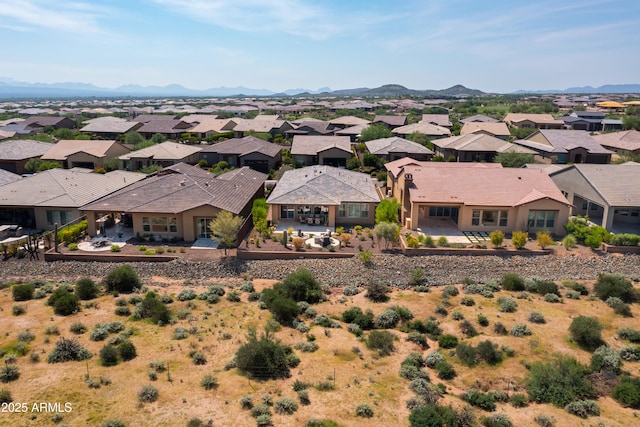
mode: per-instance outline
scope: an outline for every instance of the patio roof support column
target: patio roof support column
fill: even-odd
[[[87,234],[91,237],[95,236],[96,234],[96,215],[94,211],[86,211],[85,214],[86,214],[87,222]]]

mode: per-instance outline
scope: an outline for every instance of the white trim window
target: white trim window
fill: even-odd
[[[149,233],[178,233],[177,224],[177,217],[153,216],[146,216],[142,218],[142,228],[144,232]]]
[[[555,227],[555,220],[557,215],[557,211],[530,210],[528,214],[528,220],[527,224],[529,228],[536,228],[543,229],[541,228],[552,229]]]
[[[476,226],[493,226],[506,227],[508,223],[508,216],[509,212],[506,210],[486,210],[474,209],[472,212],[472,216],[471,225]]]
[[[341,203],[339,207],[338,213],[338,217],[345,218],[368,218],[369,214],[369,203]]]

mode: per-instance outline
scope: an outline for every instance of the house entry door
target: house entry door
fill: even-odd
[[[196,234],[198,238],[209,238],[211,237],[211,233],[209,229],[209,223],[211,222],[212,218],[196,218]]]

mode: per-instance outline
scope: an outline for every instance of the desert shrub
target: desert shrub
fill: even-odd
[[[149,363],[149,367],[153,370],[154,370],[160,373],[165,371],[167,370],[167,366],[164,361],[157,361],[157,360]]]
[[[632,329],[633,328],[624,327],[626,328],[622,328],[618,329],[618,335],[621,339],[631,341],[629,342],[636,343],[640,343],[640,331]]]
[[[443,334],[438,337],[438,341],[439,347],[447,349],[450,348],[455,348],[458,344],[458,340],[456,336],[449,334]]]
[[[20,375],[19,368],[16,366],[11,364],[7,364],[0,369],[0,382],[6,383],[17,380]]]
[[[445,304],[437,304],[437,305],[434,311],[437,315],[438,314],[445,316],[448,314],[448,311],[444,305]]]
[[[466,296],[465,296],[461,298],[460,302],[462,305],[469,306],[473,306],[475,305],[475,301],[472,297]]]
[[[527,232],[523,231],[514,231],[511,238],[512,243],[516,249],[520,249],[524,247],[525,246],[527,242],[529,237]]]
[[[496,334],[503,335],[507,335],[508,332],[505,326],[500,322],[496,322],[493,329]]]
[[[464,316],[462,312],[458,310],[454,310],[452,314],[452,319],[457,321],[465,319],[464,318]]]
[[[489,325],[489,321],[487,317],[486,316],[482,314],[478,314],[477,319],[478,324],[481,326],[485,327]]]
[[[565,292],[565,297],[569,299],[573,299],[576,300],[580,299],[580,295],[581,296],[580,292],[572,290],[569,290]]]
[[[369,349],[377,350],[379,354],[384,356],[391,354],[395,350],[394,343],[396,336],[388,331],[380,331],[374,330],[368,335],[366,343]]]
[[[458,288],[453,285],[447,285],[443,288],[442,295],[447,296],[456,296],[460,293],[459,292]]]
[[[128,340],[123,340],[118,346],[118,353],[120,357],[123,361],[128,361],[134,359],[137,355],[136,348],[132,342]]]
[[[242,409],[251,409],[253,406],[253,400],[251,396],[249,395],[245,395],[240,398],[239,402]]]
[[[392,290],[385,284],[376,280],[372,280],[365,286],[366,290],[365,297],[374,302],[385,302],[389,299],[388,295]]]
[[[106,344],[99,352],[100,361],[101,365],[106,367],[118,365],[118,353],[117,348],[110,344]]]
[[[140,295],[136,294],[132,295],[128,298],[127,303],[134,306],[142,302],[144,300],[143,299]],[[169,302],[173,302],[172,300]],[[123,299],[125,298],[123,297],[122,297]]]
[[[498,302],[499,310],[500,312],[504,312],[511,313],[516,311],[518,306],[517,302],[512,298],[508,297],[501,297],[496,301]]]
[[[98,323],[94,327],[89,337],[91,341],[101,341],[105,339],[106,339],[109,334],[109,330],[107,325]]]
[[[557,303],[561,302],[561,300],[559,296],[554,293],[548,293],[544,295],[544,301],[547,302],[553,303]]]
[[[597,318],[582,315],[574,318],[569,328],[572,339],[582,348],[589,351],[592,351],[604,344],[601,335],[602,326]]]
[[[535,311],[530,313],[527,320],[533,323],[542,324],[546,323],[546,321],[543,314]]]
[[[507,273],[502,276],[501,285],[505,290],[514,291],[521,291],[525,289],[525,284],[524,279],[515,273]]]
[[[562,282],[563,285],[570,288],[575,291],[579,292],[582,295],[589,295],[589,291],[584,284],[580,284],[572,280],[567,280]]]
[[[427,373],[418,367],[411,365],[406,364],[402,363],[399,373],[400,377],[411,380],[418,378],[423,378],[428,380],[429,378]]]
[[[449,380],[454,378],[457,374],[453,366],[449,363],[445,361],[438,362],[434,367],[438,374],[438,378],[445,380]]]
[[[489,236],[489,239],[494,248],[498,248],[502,246],[504,241],[505,236],[503,232],[499,230],[494,230],[496,231],[491,232]]]
[[[255,290],[254,286],[252,282],[248,280],[244,280],[240,285],[239,287],[240,291],[248,293],[254,292]]]
[[[412,287],[420,286],[424,285],[427,281],[426,274],[424,270],[424,269],[418,267],[412,270],[408,281],[408,285]]]
[[[621,359],[625,361],[636,361],[640,360],[640,347],[636,346],[628,345],[620,348],[619,354]]]
[[[319,345],[314,341],[303,341],[295,344],[294,348],[303,352],[305,352],[309,353],[317,351],[319,349]]]
[[[178,301],[188,301],[192,300],[196,298],[196,294],[194,290],[192,289],[182,289],[177,296]]]
[[[563,407],[575,400],[585,399],[594,397],[595,393],[585,375],[590,371],[587,367],[581,364],[571,357],[561,357],[548,362],[535,362],[530,365],[529,371],[525,380],[527,392],[532,400],[538,403],[550,403],[558,407]]]
[[[479,343],[476,348],[477,353],[480,358],[484,360],[487,364],[492,365],[498,364],[502,361],[503,357],[502,352],[498,349],[498,345],[493,343],[488,340],[484,340]]]
[[[12,297],[14,301],[26,301],[32,299],[34,294],[35,288],[32,284],[14,284],[12,287]]]
[[[556,419],[552,416],[548,416],[544,414],[540,414],[535,417],[534,421],[541,427],[554,427],[556,423]]]
[[[49,335],[47,336],[54,335],[59,335],[59,328],[57,325],[53,325],[45,328],[45,335]]]
[[[533,279],[533,283],[526,289],[531,292],[535,292],[541,295],[551,294],[555,294],[559,296],[559,292],[557,284],[551,281],[539,279]]]
[[[513,407],[518,408],[522,408],[528,406],[528,402],[529,402],[528,398],[525,394],[519,393],[515,393],[517,394],[513,394],[509,400],[509,402]]]
[[[70,361],[80,361],[88,359],[92,357],[92,353],[86,349],[74,339],[68,339],[61,337],[56,343],[55,347],[47,357],[47,363],[60,363]]]
[[[138,275],[131,265],[125,264],[114,269],[104,278],[103,283],[107,292],[129,293],[134,291],[134,289],[139,289],[143,286]]]
[[[76,282],[75,293],[80,300],[89,300],[93,299],[97,297],[99,293],[99,288],[92,279],[86,277],[82,278]]]
[[[591,370],[596,372],[604,370],[615,373],[619,372],[622,361],[620,355],[617,351],[610,347],[604,345],[597,348],[591,356]]]
[[[640,408],[640,378],[627,376],[623,376],[620,382],[613,388],[612,395],[613,398],[624,406],[636,409]]]
[[[616,297],[627,303],[633,303],[637,298],[637,294],[633,287],[632,283],[623,276],[619,274],[600,274],[594,286],[594,291],[599,298],[604,301],[611,297]]]
[[[363,313],[361,309],[357,306],[346,310],[342,315],[342,320],[347,323],[351,324],[355,324],[359,326],[362,330],[368,330],[374,328],[374,317],[372,312]]]
[[[393,309],[387,309],[376,317],[374,323],[377,328],[387,329],[388,328],[393,328],[397,325],[400,320],[400,317],[397,312]]]
[[[137,319],[150,319],[153,323],[161,325],[169,323],[171,314],[166,305],[159,300],[157,294],[148,291],[141,303],[137,305],[134,311],[133,317]]]
[[[478,364],[478,355],[476,350],[473,346],[463,343],[459,343],[456,347],[456,355],[464,365],[472,367]]]
[[[346,296],[352,296],[356,295],[360,293],[360,289],[357,286],[353,285],[346,285],[343,290],[343,294]]]
[[[443,361],[445,360],[443,355],[437,350],[435,350],[427,355],[424,360],[425,365],[430,368],[434,368],[438,363]]]
[[[494,396],[488,393],[483,393],[477,389],[472,388],[468,390],[461,396],[463,400],[471,405],[490,412],[495,410],[496,406]]]
[[[85,333],[87,329],[86,326],[79,322],[75,322],[70,325],[70,332],[71,332],[78,335],[83,334]]]
[[[157,389],[151,385],[144,385],[138,393],[138,401],[141,403],[152,403],[158,400],[159,394]]]
[[[260,379],[281,378],[286,378],[289,374],[289,362],[287,356],[293,351],[288,347],[284,346],[275,341],[269,336],[265,334],[258,338],[255,329],[250,328],[248,334],[248,342],[240,346],[237,351],[235,356],[237,368],[243,372],[248,373]]]
[[[489,416],[481,418],[481,422],[484,427],[510,427],[514,426],[507,414],[501,413],[493,414]]]
[[[200,383],[201,386],[206,390],[212,390],[218,388],[219,384],[217,379],[218,378],[210,374],[206,374],[202,379]]]
[[[288,414],[288,415],[292,414],[298,410],[298,405],[295,400],[287,397],[282,397],[277,399],[274,405],[274,409],[276,413],[281,414]]]
[[[294,299],[288,297],[273,289],[265,289],[262,293],[261,298],[261,302],[263,302],[274,318],[279,322],[289,326],[298,315],[300,311],[299,307]]]
[[[313,322],[314,325],[318,325],[327,328],[340,328],[340,324],[336,321],[332,319],[326,314],[322,313],[315,318]]]
[[[292,245],[293,245],[296,251],[300,251],[303,248],[305,244],[304,239],[303,239],[299,237],[295,237],[292,241]]]
[[[373,410],[369,404],[365,403],[361,403],[356,406],[355,412],[356,416],[365,418],[369,418],[373,417],[374,413]]]
[[[26,312],[26,308],[22,305],[18,304],[14,304],[12,307],[12,315],[17,316],[24,314]]]
[[[251,410],[251,415],[255,418],[265,415],[271,415],[271,411],[268,405],[263,403],[262,404],[258,404],[252,407]]]
[[[575,247],[577,243],[577,239],[573,235],[569,234],[563,238],[562,243],[566,250],[570,250],[574,248]]]
[[[54,308],[54,313],[60,315],[65,316],[70,315],[76,312],[80,309],[79,299],[76,295],[71,293],[71,288],[67,286],[61,286],[55,290],[46,303]]]
[[[27,330],[27,331],[20,332],[17,337],[17,340],[23,342],[29,342],[34,340],[35,336],[31,331]]]
[[[119,306],[115,308],[114,313],[115,315],[120,316],[126,317],[131,315],[131,310],[126,306]]]
[[[232,291],[227,294],[226,299],[231,302],[240,302],[241,300],[240,293],[237,291]]]
[[[199,351],[195,351],[190,354],[193,364],[196,365],[205,365],[207,362],[206,356],[201,352]]]
[[[543,231],[538,231],[536,234],[536,244],[542,249],[544,249],[549,246],[554,245],[554,241],[552,237],[547,233]]]
[[[617,297],[610,297],[604,302],[614,310],[616,314],[619,314],[625,317],[633,317],[630,307],[630,305],[626,303],[621,299]]]
[[[460,323],[460,329],[463,334],[468,338],[470,338],[478,335],[478,332],[471,322],[465,320]]]
[[[13,402],[13,399],[10,391],[6,389],[0,389],[0,404],[4,404]]]
[[[566,405],[564,409],[569,413],[578,416],[582,418],[587,418],[590,416],[600,416],[600,410],[598,405],[596,401],[592,400],[577,400],[579,401],[574,401]]]
[[[323,292],[320,284],[310,271],[304,268],[300,268],[294,272],[289,274],[281,283],[274,284],[274,290],[295,301],[306,301],[313,304],[322,300]]]
[[[532,335],[532,331],[528,328],[526,324],[515,324],[511,329],[509,333],[513,336],[518,337],[522,337]]]

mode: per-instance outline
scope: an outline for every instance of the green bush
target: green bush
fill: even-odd
[[[97,297],[99,292],[99,288],[92,279],[86,277],[82,278],[76,282],[75,293],[80,300],[89,300],[93,299]]]
[[[250,328],[248,335],[248,342],[240,346],[235,355],[236,363],[236,367],[243,372],[250,374],[257,378],[266,379],[286,378],[289,374],[289,365],[287,356],[293,351],[288,347],[284,346],[275,341],[269,336],[264,334],[258,339],[255,329]]]
[[[597,318],[582,315],[575,318],[572,322],[569,329],[573,340],[582,348],[589,351],[592,351],[604,344],[601,336],[602,326]]]
[[[510,427],[514,426],[507,414],[500,413],[498,414],[493,414],[487,417],[483,417],[481,420],[482,425],[485,427]]]
[[[478,354],[476,350],[473,346],[463,343],[459,343],[456,347],[456,354],[462,363],[467,366],[472,367],[478,364]]]
[[[631,341],[629,342],[636,343],[640,343],[640,332],[639,330],[635,330],[631,328],[625,327],[626,328],[622,328],[618,329],[618,335],[621,339]]]
[[[10,391],[6,389],[0,389],[0,404],[4,404],[13,402],[13,399]]]
[[[24,301],[31,300],[33,297],[35,289],[32,284],[14,284],[12,287],[12,296],[14,301]]]
[[[80,361],[88,359],[92,357],[92,353],[85,348],[74,339],[68,339],[61,337],[56,343],[54,350],[48,355],[47,360],[48,363],[61,363],[69,361]]]
[[[471,322],[465,320],[460,323],[460,329],[463,334],[468,338],[470,338],[478,335],[478,332]]]
[[[610,297],[604,302],[614,310],[616,314],[619,314],[625,317],[633,317],[630,307],[630,305],[625,303],[624,301],[617,297]]]
[[[127,264],[124,264],[111,271],[103,281],[106,291],[109,292],[129,293],[141,288],[142,284],[136,272],[133,267]]]
[[[457,374],[453,366],[445,361],[441,361],[435,365],[435,369],[438,373],[438,378],[445,380],[449,380],[454,378]]]
[[[619,384],[618,384],[613,388],[612,397],[621,404],[626,407],[636,409],[640,409],[640,378],[627,376],[623,376]]]
[[[267,308],[278,322],[285,325],[291,325],[298,315],[300,310],[298,305],[294,299],[290,298],[274,289],[264,289],[261,295],[261,302],[263,302]]]
[[[366,344],[369,349],[377,350],[380,355],[385,356],[391,354],[395,350],[394,343],[396,336],[388,331],[380,331],[374,330],[368,335]]]
[[[626,303],[632,303],[637,300],[637,295],[632,283],[623,276],[619,274],[600,274],[594,286],[594,291],[601,300],[605,301],[610,297],[615,297],[619,298]]]
[[[375,280],[371,280],[365,287],[367,291],[365,297],[374,302],[385,302],[389,300],[388,294],[392,291],[389,287],[383,283]]]
[[[217,379],[218,378],[212,375],[208,374],[201,379],[200,385],[206,390],[212,390],[218,388],[219,384]]]
[[[67,246],[73,242],[77,240],[86,233],[88,224],[87,220],[83,220],[75,224],[63,228],[58,231],[58,240]]]
[[[274,285],[274,290],[295,301],[305,301],[312,304],[322,301],[323,294],[322,289],[320,284],[310,271],[304,268],[300,268],[287,276],[283,282]]]
[[[438,337],[438,341],[439,347],[447,349],[450,348],[455,348],[458,344],[458,339],[456,336],[449,334],[443,334]]]
[[[500,312],[512,313],[516,311],[518,306],[517,302],[512,298],[508,297],[501,297],[497,300],[499,307],[500,308],[498,308]]]
[[[274,409],[276,413],[281,414],[285,414],[290,415],[298,410],[298,405],[293,399],[286,397],[282,397],[277,399],[274,405]]]
[[[468,390],[461,396],[463,400],[473,406],[489,412],[495,411],[496,406],[495,399],[493,395],[489,393],[483,393],[477,389],[473,388]]]
[[[79,311],[80,307],[79,300],[75,294],[71,293],[72,289],[64,284],[57,289],[56,289],[46,303],[54,308],[54,313],[60,315],[67,316]]]
[[[538,403],[550,403],[558,407],[563,407],[573,401],[583,399],[593,398],[596,394],[586,376],[589,372],[588,368],[570,357],[561,357],[548,362],[535,362],[531,364],[529,371],[525,380],[527,392],[532,400]]]
[[[118,353],[117,348],[110,344],[106,344],[99,352],[100,361],[101,365],[106,367],[118,365]]]
[[[570,250],[574,248],[577,244],[577,240],[573,235],[569,234],[563,238],[562,243],[566,250]]]
[[[0,369],[0,382],[6,383],[17,380],[20,375],[19,368],[15,365],[7,364]]]
[[[498,345],[493,343],[488,340],[484,340],[479,343],[476,348],[477,353],[487,364],[492,365],[499,364],[502,360],[503,356],[502,352],[498,349]]]
[[[457,287],[453,285],[447,285],[443,288],[442,295],[445,296],[455,296],[459,295],[459,291]]]
[[[342,319],[345,323],[354,324],[358,325],[361,330],[368,330],[373,329],[374,325],[374,316],[372,312],[363,313],[361,309],[357,306],[346,310],[342,315]]]
[[[373,414],[373,410],[369,404],[365,403],[360,403],[362,404],[357,405],[355,412],[356,416],[360,417],[369,418],[373,417],[374,413]]]
[[[154,387],[150,385],[144,385],[138,393],[138,401],[141,403],[152,403],[158,400],[159,395],[158,390]]]
[[[530,330],[526,324],[515,324],[511,329],[509,333],[513,336],[517,337],[521,337],[528,336],[532,335],[532,331]]]
[[[522,277],[515,273],[507,273],[502,276],[501,285],[505,290],[512,291],[520,291],[525,290],[525,283]]]
[[[26,308],[22,305],[16,304],[12,306],[12,313],[14,316],[18,316],[23,314],[26,312]]]
[[[579,401],[574,401],[566,405],[564,409],[569,413],[578,416],[582,418],[587,418],[590,416],[600,416],[600,410],[598,405],[596,401],[592,400],[577,400]]]
[[[394,328],[398,323],[400,321],[400,317],[396,310],[390,308],[386,310],[380,314],[376,317],[374,323],[377,328],[386,329],[390,328]]]
[[[154,323],[162,325],[169,323],[171,313],[164,303],[159,300],[156,293],[148,292],[140,304],[136,306],[134,313],[134,317],[138,319],[149,319]]]
[[[546,321],[543,314],[538,312],[533,311],[535,312],[531,312],[528,318],[529,321],[533,323],[542,324],[546,323]]]
[[[611,237],[610,242],[612,245],[621,246],[638,246],[640,243],[640,235],[632,234],[613,234]]]
[[[118,346],[118,353],[120,357],[123,361],[128,361],[133,359],[137,357],[137,353],[136,348],[132,342],[128,340],[123,340]]]
[[[512,233],[512,238],[511,236],[512,243],[516,249],[520,249],[524,247],[528,241],[529,237],[527,232],[523,231],[516,231]]]
[[[597,348],[591,356],[591,371],[598,372],[604,370],[610,372],[619,373],[622,361],[620,355],[617,351],[610,347],[604,345]]]

